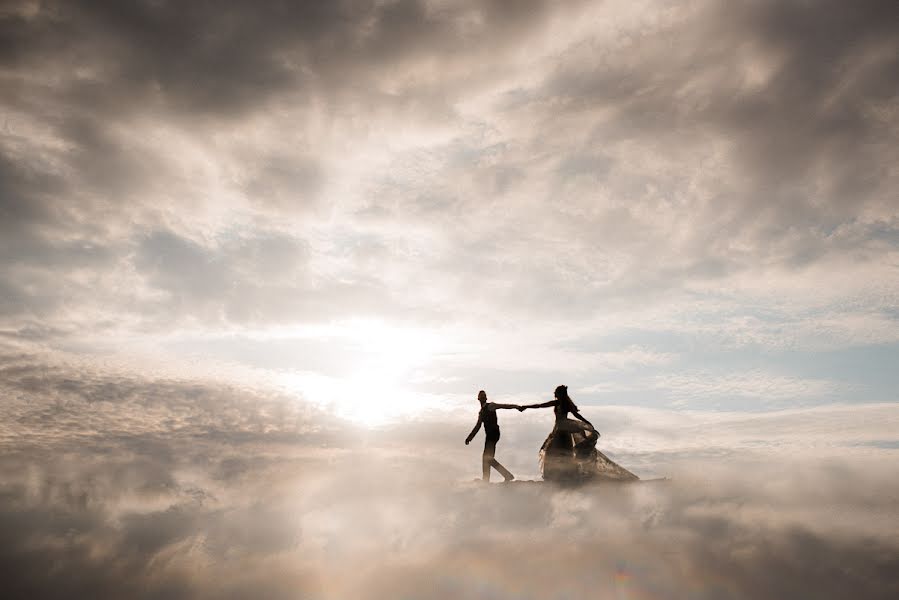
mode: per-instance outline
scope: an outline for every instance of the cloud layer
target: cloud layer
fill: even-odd
[[[0,13],[3,126],[0,142],[0,333],[85,352],[184,354],[188,348],[250,366],[333,377],[336,371],[365,368],[342,340],[304,335],[290,342],[283,332],[370,320],[444,341],[421,351],[431,364],[389,366],[413,392],[458,394],[482,387],[532,395],[564,381],[583,390],[589,402],[607,401],[608,389],[644,405],[682,403],[786,406],[792,393],[807,403],[894,400],[895,379],[877,374],[899,353],[896,171],[897,37],[893,2],[739,2],[725,9],[703,0],[665,7],[652,2],[401,2],[278,3],[181,6],[177,3],[12,2]],[[284,340],[280,353],[258,349],[274,337]]]
[[[5,322],[51,321],[65,327],[166,328],[172,323],[282,323],[373,314],[431,319],[482,318],[502,308],[508,315],[561,319],[680,303],[692,293],[718,292],[723,300],[781,297],[806,316],[876,317],[896,307],[895,109],[897,40],[894,2],[738,3],[725,9],[703,1],[662,8],[651,3],[490,3],[401,1],[244,5],[237,3],[185,7],[175,3],[14,3],[4,10],[3,97],[4,308]],[[462,314],[448,315],[445,308],[465,297]],[[860,274],[847,288],[845,274]]]
[[[499,598],[560,598],[590,594],[644,597],[787,598],[806,592],[821,598],[889,598],[899,591],[896,498],[899,493],[887,466],[895,449],[846,445],[830,452],[807,442],[831,435],[842,441],[877,438],[863,422],[875,418],[887,431],[895,429],[895,406],[855,410],[859,427],[849,427],[844,413],[829,420],[809,411],[751,420],[713,416],[605,411],[598,417],[615,457],[644,474],[651,464],[673,480],[569,490],[528,482],[486,487],[466,480],[477,468],[477,453],[462,446],[463,424],[415,425],[365,432],[291,400],[208,382],[163,381],[47,364],[24,354],[5,356],[2,425],[0,562],[10,597],[51,598],[70,596],[151,598],[262,597],[368,598],[489,596]],[[508,417],[500,455],[535,460],[528,428]],[[806,434],[797,437],[793,423],[806,423]],[[871,462],[871,450],[885,460]]]

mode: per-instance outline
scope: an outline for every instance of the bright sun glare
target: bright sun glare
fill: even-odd
[[[353,320],[316,330],[318,336],[344,340],[360,352],[361,358],[350,359],[353,363],[348,376],[339,378],[298,370],[283,374],[278,382],[292,392],[301,394],[314,404],[331,412],[336,416],[366,426],[376,426],[394,421],[421,408],[421,396],[410,389],[410,379],[417,371],[428,367],[437,351],[439,337],[423,330],[391,326],[381,321]]]

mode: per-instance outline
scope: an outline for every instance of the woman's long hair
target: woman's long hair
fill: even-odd
[[[568,394],[566,385],[560,385],[554,390],[554,395],[563,405],[569,412],[578,412],[578,408]]]

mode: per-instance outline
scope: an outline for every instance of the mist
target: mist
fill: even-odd
[[[590,596],[625,598],[893,598],[899,590],[899,485],[894,478],[894,450],[877,442],[883,431],[854,429],[845,412],[798,411],[791,418],[807,425],[788,445],[772,423],[790,422],[788,413],[748,421],[711,415],[683,415],[647,412],[594,408],[589,412],[604,432],[600,447],[643,477],[643,482],[564,488],[530,480],[486,486],[474,480],[479,468],[479,452],[461,444],[470,421],[449,419],[365,429],[270,390],[237,387],[209,380],[155,379],[110,372],[49,365],[26,353],[4,358],[4,406],[0,460],[0,559],[6,597],[177,598],[570,598]],[[507,418],[499,455],[512,466],[536,470],[536,440],[550,417],[538,414],[529,422]],[[873,405],[859,422],[876,418],[889,430],[899,417],[895,408]]]

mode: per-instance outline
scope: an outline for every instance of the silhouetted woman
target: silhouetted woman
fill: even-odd
[[[553,407],[555,418],[554,428],[544,442],[540,451],[541,466],[544,479],[558,481],[582,479],[578,464],[592,456],[599,434],[588,420],[580,414],[578,408],[568,395],[567,386],[561,385],[556,388],[554,393],[555,399],[544,403],[523,406],[519,409]],[[573,415],[577,420],[569,418],[569,414]]]

